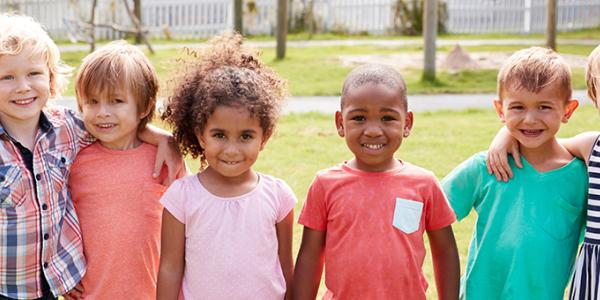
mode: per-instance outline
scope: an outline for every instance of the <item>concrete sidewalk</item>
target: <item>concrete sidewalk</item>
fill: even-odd
[[[394,40],[386,39],[379,39],[375,40],[369,39],[363,40],[318,40],[288,41],[286,46],[292,48],[324,47],[325,46],[353,46],[370,45],[388,47],[411,47],[423,45],[423,39],[398,39]],[[446,46],[452,46],[458,44],[462,46],[473,46],[492,45],[496,46],[507,45],[518,45],[527,46],[544,45],[546,40],[540,39],[465,39],[461,40],[455,39],[437,39],[437,47]],[[170,44],[153,44],[152,46],[155,50],[170,49],[176,49],[185,47],[196,48],[206,47],[207,43],[174,43]],[[600,42],[595,40],[577,39],[558,39],[557,45],[566,44],[584,45],[593,46],[598,45]],[[89,45],[59,45],[60,52],[89,51]],[[277,45],[275,41],[247,41],[246,44],[254,47],[263,48],[273,48]],[[145,48],[145,44],[138,47]]]
[[[415,112],[421,112],[445,110],[464,110],[473,108],[488,109],[493,107],[492,100],[497,96],[494,94],[435,94],[433,95],[413,95],[408,97],[409,105],[409,109]],[[296,113],[316,112],[330,114],[339,109],[339,96],[317,96],[313,97],[290,97],[283,109],[283,114]],[[591,104],[591,100],[588,98],[585,90],[574,90],[573,97],[579,100],[581,105]],[[77,109],[74,97],[68,97],[54,100],[55,103],[75,109]],[[163,102],[159,100],[159,105]]]

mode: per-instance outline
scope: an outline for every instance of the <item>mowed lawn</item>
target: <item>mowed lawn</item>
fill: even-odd
[[[282,178],[292,187],[299,201],[296,210],[296,220],[304,201],[307,189],[314,175],[317,171],[339,163],[352,157],[343,140],[336,133],[332,115],[311,113],[286,115],[280,120],[276,133],[260,156],[255,166],[256,170]],[[431,170],[440,179],[461,162],[473,154],[486,148],[501,124],[493,110],[468,110],[459,112],[447,111],[428,113],[416,113],[415,118],[415,125],[410,137],[406,139],[398,152],[397,157]],[[595,108],[591,106],[585,106],[578,109],[569,123],[562,127],[559,136],[568,137],[584,131],[600,130],[600,118]],[[464,273],[468,247],[476,215],[472,214],[468,218],[453,226],[460,253],[461,269]],[[437,299],[431,260],[428,249],[428,255],[425,263],[424,270],[430,284],[428,291],[428,299]],[[294,256],[296,256],[301,241],[302,227],[296,224],[294,230]],[[198,162],[187,159],[188,165],[194,172],[198,170]],[[324,290],[322,285],[320,293]]]

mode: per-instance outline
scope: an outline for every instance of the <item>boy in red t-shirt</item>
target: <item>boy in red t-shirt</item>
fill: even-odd
[[[324,264],[326,264],[325,284],[328,290],[323,299],[426,299],[427,282],[422,271],[425,249],[422,232],[427,231],[432,253],[439,299],[457,299],[459,284],[459,260],[451,225],[456,219],[434,175],[429,171],[395,158],[394,154],[404,138],[408,137],[413,123],[413,114],[407,110],[406,87],[401,75],[392,68],[379,65],[367,65],[355,68],[344,81],[341,100],[341,111],[336,112],[335,118],[338,134],[343,137],[355,158],[342,164],[319,172],[311,185],[298,222],[305,226],[294,278],[294,299],[315,299]]]

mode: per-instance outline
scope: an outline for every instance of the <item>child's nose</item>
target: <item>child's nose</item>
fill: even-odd
[[[105,117],[110,115],[110,112],[108,106],[103,104],[100,104],[98,108],[98,113],[96,114],[100,117]]]
[[[535,123],[536,123],[538,118],[537,117],[537,113],[533,111],[530,111],[525,114],[523,122],[528,124]]]
[[[31,90],[30,84],[29,84],[28,80],[24,79],[18,79],[17,82],[17,87],[16,89],[17,93],[23,93],[27,92]]]
[[[371,137],[374,137],[379,136],[382,134],[382,130],[379,124],[375,124],[371,123],[373,124],[367,124],[367,125],[364,131],[364,135]]]

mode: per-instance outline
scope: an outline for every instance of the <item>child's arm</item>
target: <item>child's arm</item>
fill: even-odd
[[[517,167],[522,168],[523,166],[520,157],[519,144],[517,140],[511,135],[506,127],[502,127],[494,138],[490,145],[486,159],[486,165],[489,174],[494,174],[498,181],[502,180],[506,182],[513,177],[513,174],[508,161],[508,154],[512,155]]]
[[[523,167],[520,157],[519,146],[518,142],[509,134],[507,129],[503,126],[495,137],[490,146],[486,160],[486,164],[489,174],[494,174],[498,180],[508,181],[513,175],[507,159],[508,153],[512,155],[516,164],[519,169]],[[600,132],[584,132],[574,137],[565,139],[559,139],[559,143],[569,151],[572,155],[581,159],[587,161],[593,148],[595,142]]]
[[[158,146],[153,175],[154,178],[159,177],[163,164],[167,164],[168,175],[163,184],[168,185],[176,179],[180,177],[185,176],[187,172],[183,158],[178,149],[177,144],[170,133],[157,127],[148,124],[138,135],[139,139],[147,143]]]
[[[161,241],[161,252],[160,263],[157,286],[157,300],[170,299],[178,299],[181,287],[181,283],[185,265],[184,261],[185,257],[185,225],[178,221],[168,210],[164,209],[163,211]]]
[[[292,250],[293,223],[294,219],[294,213],[293,208],[288,215],[283,220],[276,224],[277,237],[278,241],[278,253],[281,266],[286,283],[286,289],[285,300],[291,300],[292,298],[293,263]]]
[[[301,245],[296,264],[296,268],[294,272],[293,289],[293,299],[298,300],[310,299],[315,300],[320,283],[324,261],[324,254],[323,256],[325,242],[326,232],[311,229],[305,226]]]
[[[443,300],[457,300],[459,295],[460,267],[458,253],[455,240],[451,226],[448,226],[437,230],[427,231],[429,239],[434,267],[435,278],[438,295],[438,299]]]
[[[580,134],[579,134],[574,137],[565,139],[559,139],[559,143],[564,147],[574,156],[579,158],[583,160],[587,163],[595,142],[600,132],[585,132]]]

